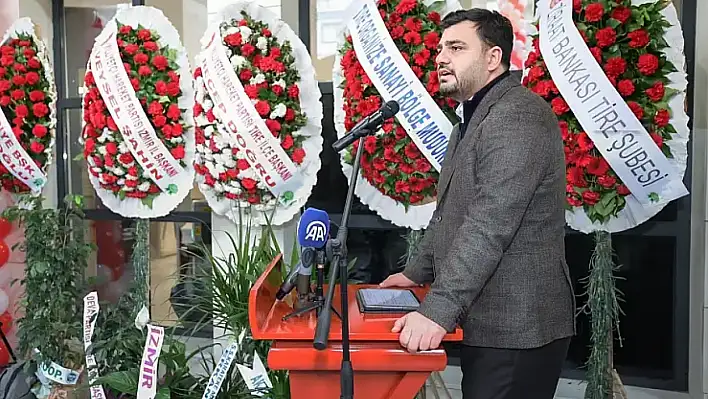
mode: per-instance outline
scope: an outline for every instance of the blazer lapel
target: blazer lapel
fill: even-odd
[[[486,117],[491,107],[507,92],[511,89],[521,84],[511,75],[496,83],[486,94],[477,107],[468,123],[464,137],[460,140],[459,124],[454,127],[450,137],[451,144],[445,157],[443,170],[440,175],[437,193],[438,204],[440,204],[448,190],[451,179],[454,174],[456,165],[455,158],[457,148],[461,147],[465,148],[473,146],[478,134],[478,126]]]
[[[451,169],[454,164],[453,160],[456,148],[459,142],[459,131],[460,125],[459,123],[454,126],[449,138],[449,144],[443,162],[443,166],[440,172],[437,193],[438,193],[437,198],[441,198],[440,194],[445,190],[452,176]]]

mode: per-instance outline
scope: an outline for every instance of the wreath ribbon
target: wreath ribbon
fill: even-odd
[[[673,167],[602,70],[582,38],[572,19],[573,5],[571,0],[544,0],[539,3],[540,28],[539,33],[539,47],[553,81],[566,102],[593,143],[640,204],[646,207],[658,204],[664,204],[689,194],[678,171]]]
[[[33,192],[37,193],[41,191],[46,181],[46,176],[24,149],[17,139],[4,113],[0,109],[0,160],[7,170],[18,179],[28,186]]]
[[[211,28],[210,38],[201,65],[207,90],[212,98],[215,110],[219,110],[225,121],[224,127],[239,148],[245,151],[247,162],[257,171],[258,176],[272,194],[286,207],[294,200],[294,192],[304,183],[296,167],[260,117],[229,61],[217,26]]]
[[[347,25],[357,57],[364,70],[385,101],[396,100],[399,104],[399,112],[396,117],[421,152],[436,170],[440,171],[449,141],[452,124],[430,95],[401,54],[388,31],[375,3],[371,0],[355,1],[346,12],[350,17]]]
[[[98,89],[105,101],[110,114],[118,125],[120,133],[127,143],[130,151],[136,160],[149,174],[151,180],[165,193],[176,194],[178,183],[186,172],[158,137],[138,99],[123,65],[117,43],[117,28],[116,24],[111,24],[97,37],[95,50],[91,54],[91,67]]]

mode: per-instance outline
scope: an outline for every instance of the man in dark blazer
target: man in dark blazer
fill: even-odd
[[[565,168],[563,144],[556,117],[545,101],[525,88],[508,72],[514,36],[509,20],[496,12],[474,9],[452,13],[445,18],[437,59],[441,93],[462,102],[462,123],[453,129],[439,180],[436,209],[416,256],[401,273],[395,274],[382,283],[381,287],[404,287],[433,283],[418,311],[409,314],[396,321],[393,331],[400,332],[400,343],[411,352],[437,348],[445,334],[459,325],[465,330],[461,354],[462,388],[464,399],[553,399],[571,336],[575,333],[574,314],[575,301],[564,250]]]

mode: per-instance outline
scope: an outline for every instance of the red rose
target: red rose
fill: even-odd
[[[239,159],[237,162],[237,168],[240,170],[246,170],[250,168],[250,164],[244,159]]]
[[[585,203],[590,206],[594,205],[599,202],[601,198],[601,194],[593,191],[588,190],[584,192],[583,192],[582,196]]]
[[[41,62],[36,58],[32,58],[28,60],[28,66],[32,69],[37,69],[41,68]]]
[[[605,175],[598,177],[598,184],[607,189],[614,187],[617,181],[614,177],[606,175]]]
[[[152,72],[151,68],[145,65],[141,65],[138,70],[138,74],[141,76],[148,76],[152,74]]]
[[[247,190],[252,190],[256,188],[257,182],[254,180],[249,178],[245,178],[241,180],[241,185]]]
[[[202,72],[201,67],[197,67],[194,72],[194,77],[195,79],[202,76]]]
[[[609,59],[608,59],[606,65],[605,63],[604,69],[607,75],[611,77],[617,77],[623,74],[626,70],[627,65],[625,60],[620,57],[614,57]]]
[[[18,73],[24,73],[28,70],[27,69],[24,65],[19,63],[15,63],[13,66],[13,70]]]
[[[643,29],[638,29],[631,32],[627,35],[630,40],[629,45],[632,48],[641,48],[646,46],[650,42],[650,38],[648,32]]]
[[[48,130],[44,125],[38,124],[33,127],[32,131],[33,135],[37,138],[42,138],[46,136],[48,132]]]
[[[180,110],[178,105],[173,103],[168,108],[166,116],[171,119],[173,120],[177,120],[180,118],[181,114],[181,110]]]
[[[105,147],[108,154],[112,155],[116,155],[118,152],[118,150],[117,146],[115,142],[109,142]]]
[[[285,117],[285,121],[287,121],[289,122],[294,120],[295,118],[295,112],[293,109],[289,108],[286,111]]]
[[[623,184],[622,184],[617,187],[617,193],[623,196],[629,195],[631,193],[627,187]]]
[[[566,199],[569,205],[573,206],[574,207],[578,207],[582,206],[582,202],[578,197],[577,199],[577,195],[571,195],[566,198]]]
[[[601,29],[596,32],[595,37],[597,42],[597,46],[601,48],[605,48],[610,46],[614,44],[616,40],[616,31],[611,27],[607,27],[602,29]]]
[[[178,159],[183,159],[185,156],[185,150],[184,146],[180,145],[170,150],[170,152],[175,159],[180,160]]]
[[[632,10],[627,7],[623,6],[617,6],[617,7],[613,9],[611,13],[611,17],[618,21],[622,23],[625,23],[631,16],[631,11]]]
[[[622,96],[627,97],[631,96],[634,93],[635,89],[634,82],[633,84],[632,80],[627,79],[623,79],[618,82],[617,87],[618,91]]]
[[[25,95],[25,92],[22,90],[16,89],[18,90],[14,90],[10,93],[13,100],[18,101],[24,99]]]
[[[43,103],[37,103],[32,106],[33,113],[36,117],[41,118],[45,116],[49,113],[49,109],[48,106]]]
[[[245,43],[241,48],[241,54],[245,57],[250,57],[255,51],[255,47],[252,45],[248,43]]]
[[[15,75],[12,79],[12,83],[17,86],[22,86],[26,83],[26,79],[24,76],[20,75]]]
[[[256,103],[255,107],[260,116],[264,117],[268,115],[269,115],[271,109],[269,104],[267,101],[263,101],[261,100]]]
[[[9,66],[14,64],[14,57],[12,56],[4,56],[0,57],[0,65],[5,66]]]
[[[648,76],[654,74],[659,67],[659,61],[658,57],[652,54],[647,53],[640,56],[638,60],[637,66],[640,72],[644,75]]]
[[[140,49],[138,45],[136,44],[128,44],[124,47],[124,51],[129,55],[135,55],[139,50]],[[146,55],[142,54],[140,55],[147,57]]]
[[[283,94],[284,90],[282,86],[278,85],[272,85],[271,88],[272,92],[277,96],[281,96]]]
[[[607,174],[610,169],[609,165],[605,159],[600,157],[593,157],[587,166],[587,170],[591,175],[600,176]]]
[[[138,53],[133,57],[133,61],[137,64],[139,65],[143,65],[147,63],[149,61],[149,57],[146,54],[142,53]]]
[[[645,90],[645,92],[650,99],[654,102],[657,102],[662,100],[665,94],[665,88],[663,82],[657,80],[651,88]]]
[[[149,104],[149,105],[147,110],[149,114],[154,116],[163,114],[163,107],[158,101],[154,101]]]
[[[159,55],[158,55],[154,57],[152,61],[152,65],[156,68],[161,71],[163,71],[167,68],[169,64],[168,60],[165,56]]]
[[[43,152],[45,150],[45,146],[41,143],[36,141],[33,141],[30,146],[31,151],[35,153],[35,154],[39,154]]]
[[[269,119],[265,121],[265,123],[268,128],[273,134],[273,136],[277,136],[281,129],[281,125],[278,121],[271,119]]]
[[[250,81],[250,80],[253,76],[252,72],[248,69],[244,69],[244,70],[240,72],[239,76],[240,80],[245,81]]]
[[[417,0],[403,0],[397,5],[395,10],[397,14],[403,15],[411,11],[415,8],[417,4]]]
[[[225,37],[224,40],[225,43],[233,47],[240,46],[242,42],[242,37],[240,33],[233,33],[235,34],[230,34]]]
[[[167,118],[163,115],[158,115],[154,117],[153,118],[153,125],[158,128],[160,128],[166,125],[167,121]]]
[[[23,54],[27,59],[32,58],[36,53],[34,49],[30,48],[26,48],[25,50],[24,48]]]
[[[151,40],[152,36],[151,32],[147,29],[140,29],[138,33],[138,38],[143,41],[147,41]]]
[[[120,27],[119,32],[120,33],[124,35],[130,34],[132,31],[132,27],[127,25],[124,25]]]
[[[143,48],[148,51],[153,52],[157,51],[159,50],[159,46],[155,42],[151,41],[148,41],[143,44]]]
[[[305,155],[305,151],[301,148],[296,148],[293,152],[292,156],[291,157],[293,161],[297,164],[301,164],[303,162]]]
[[[570,109],[568,105],[565,100],[561,97],[556,97],[551,101],[551,105],[553,110],[556,115],[561,115],[569,111]]]
[[[23,104],[22,104],[15,106],[15,115],[20,118],[24,118],[28,116],[29,114],[29,110],[27,106]],[[10,97],[6,97],[8,100],[8,105],[9,103]],[[0,105],[3,105],[1,100]]]
[[[641,105],[633,101],[630,101],[626,103],[638,119],[640,120],[642,119],[644,115],[644,111]]]
[[[38,73],[34,72],[29,72],[25,75],[26,83],[29,85],[34,85],[40,81],[40,77]]]
[[[604,14],[604,7],[602,3],[596,3],[598,2],[587,5],[585,9],[585,20],[592,23],[597,22],[601,20]]]
[[[655,132],[651,132],[653,133],[650,133],[650,136],[660,149],[662,147],[663,143],[663,137]]]
[[[171,82],[167,84],[167,94],[170,96],[178,96],[181,92],[181,90],[178,83],[176,82]]]
[[[291,135],[285,135],[281,142],[281,147],[286,150],[288,150],[293,147],[294,143],[294,141]]]
[[[289,97],[294,98],[292,99],[297,99],[300,93],[299,88],[297,85],[292,85],[292,86],[288,88],[288,93]]]
[[[31,91],[29,95],[30,101],[35,102],[39,102],[44,100],[45,96],[44,92],[39,90],[33,90],[35,91]]]
[[[439,24],[441,22],[441,18],[439,13],[435,12],[430,12],[428,15],[428,20],[435,24]]]
[[[125,165],[129,165],[134,161],[133,156],[129,153],[122,153],[118,158],[119,162]]]
[[[654,123],[659,127],[664,127],[668,125],[669,123],[670,115],[668,111],[664,109],[660,109],[662,110],[658,110],[654,118]]]
[[[259,89],[257,86],[251,85],[246,85],[244,89],[247,96],[251,99],[257,99],[259,95]]]

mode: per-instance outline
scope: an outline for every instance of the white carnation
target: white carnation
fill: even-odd
[[[283,104],[282,103],[276,105],[270,115],[270,118],[273,119],[280,118],[284,117],[287,111],[287,107]]]
[[[258,38],[257,42],[256,47],[262,51],[266,51],[268,48],[268,39],[265,37],[262,36]]]
[[[122,179],[117,180],[117,185],[121,186],[125,185],[126,179],[124,178],[120,178]]]
[[[196,88],[197,88],[195,97],[195,101],[198,103],[203,103],[204,100],[206,96],[206,89],[203,83],[203,77],[199,76],[196,81]]]
[[[246,63],[246,59],[243,57],[239,55],[235,55],[230,58],[231,65],[236,69],[240,68]]]
[[[205,112],[213,108],[213,103],[210,99],[206,99],[203,103],[202,106],[205,111]]]
[[[266,78],[264,74],[260,73],[255,76],[251,78],[249,83],[252,85],[257,85],[265,82],[266,80]]]
[[[204,126],[209,124],[209,122],[205,115],[203,114],[198,115],[200,116],[195,117],[195,123],[199,126]]]
[[[132,187],[124,186],[120,188],[122,189],[120,190],[127,192],[131,192],[135,190]]]
[[[219,182],[216,182],[214,185],[213,189],[217,192],[224,192],[225,190],[224,186]]]
[[[124,142],[126,141],[122,142],[118,145],[118,149],[120,153],[127,153],[129,152],[129,148],[126,142]]]
[[[236,161],[234,160],[232,155],[231,154],[225,155],[222,155],[223,159],[223,163],[226,168],[232,168],[236,166]]]
[[[137,187],[139,191],[146,192],[150,189],[150,182],[146,181],[142,183]]]
[[[94,167],[96,165],[93,157],[89,156],[87,159],[87,162],[90,167]]]
[[[104,171],[101,168],[97,167],[93,167],[92,170],[93,171],[97,173],[101,173]]]
[[[239,33],[239,31],[240,31],[238,27],[232,26],[233,27],[229,27],[226,31],[225,36],[228,35]]]
[[[150,179],[151,175],[150,177],[150,172],[148,170],[144,170],[142,176],[143,178]]]
[[[267,188],[264,182],[263,181],[259,181],[257,184],[257,188],[261,189],[262,190],[266,189]]]
[[[286,86],[286,82],[282,79],[280,79],[273,83],[273,85],[281,86],[279,87],[285,88]]]
[[[105,146],[100,146],[99,148],[98,146],[98,151],[101,155],[105,155],[107,154],[107,150]]]
[[[202,144],[197,144],[196,147],[196,152],[202,154],[200,153],[204,153],[205,146]]]
[[[138,180],[138,177],[137,176],[129,175],[130,174],[126,175],[126,179],[129,180]]]
[[[204,130],[204,134],[206,138],[210,138],[213,134],[215,130],[213,125],[208,125]]]
[[[183,139],[181,137],[178,137],[170,139],[170,142],[174,144],[178,144],[183,142]]]
[[[252,34],[252,30],[248,27],[246,26],[241,26],[239,29],[242,36],[243,41],[245,42],[249,41]]]
[[[116,167],[111,171],[117,176],[121,176],[125,175],[125,171],[120,167]]]

